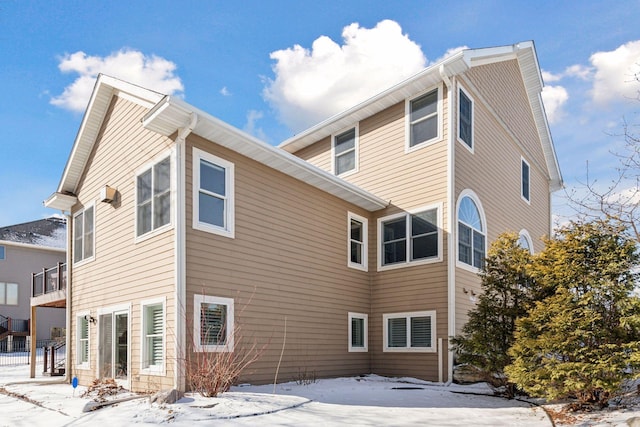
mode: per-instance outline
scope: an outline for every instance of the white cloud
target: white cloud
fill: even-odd
[[[630,98],[634,99],[638,97],[638,91],[640,87],[637,80],[640,76],[640,40],[635,40],[625,44],[612,51],[602,52],[597,52],[590,57],[591,63],[595,69],[593,88],[592,95],[595,102],[599,104],[606,104],[612,101],[618,101]]]
[[[560,80],[564,77],[563,74],[554,74],[550,72],[545,70],[541,70],[542,77],[544,82],[547,83],[556,82]]]
[[[559,121],[564,114],[562,107],[567,101],[569,97],[567,90],[561,86],[545,86],[541,94],[545,108],[546,115],[550,123],[555,123]]]
[[[59,63],[59,69],[64,73],[75,73],[79,75],[75,81],[65,88],[62,94],[51,99],[51,104],[73,111],[82,112],[86,107],[94,86],[98,74],[102,73],[166,94],[173,94],[184,91],[183,85],[179,77],[175,75],[176,64],[159,56],[152,55],[148,56],[139,51],[127,49],[122,49],[106,57],[90,56],[81,51],[65,55]]]
[[[299,45],[270,53],[276,62],[273,67],[275,80],[267,79],[263,94],[266,100],[277,110],[281,120],[294,131],[299,131],[356,104],[423,69],[427,63],[419,45],[408,38],[398,23],[385,19],[369,30],[356,23],[344,27],[342,34],[344,44],[340,45],[326,36],[318,37],[309,50]]]
[[[565,71],[564,75],[578,78],[578,79],[586,81],[592,79],[593,69],[590,67],[586,67],[582,65],[577,64],[567,67]]]
[[[263,118],[264,114],[262,111],[250,110],[247,114],[247,120],[243,130],[248,133],[264,141],[267,141],[266,135],[262,128],[257,127],[257,121]]]
[[[231,93],[226,86],[221,89],[220,90],[220,94],[226,97],[231,96]]]
[[[465,45],[463,46],[456,47],[454,48],[450,48],[440,57],[435,60],[430,62],[430,65],[437,63],[451,56],[452,56],[461,51],[469,49],[469,47]]]

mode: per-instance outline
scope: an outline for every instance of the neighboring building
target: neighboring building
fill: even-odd
[[[10,226],[0,227],[0,350],[6,349],[9,338],[15,343],[25,341],[33,325],[31,320],[32,273],[37,273],[64,263],[66,250],[66,227],[64,219],[53,217]],[[40,307],[37,312],[38,320],[34,336],[39,340],[61,338],[64,334],[66,319],[64,308]],[[5,345],[1,344],[4,339]]]
[[[449,382],[454,362],[448,339],[461,329],[480,289],[477,275],[490,242],[502,231],[518,231],[534,250],[541,250],[540,237],[551,232],[551,192],[563,186],[540,95],[543,86],[533,43],[527,42],[511,46],[464,50],[420,72],[409,79],[275,147],[246,134],[175,97],[167,96],[106,76],[99,77],[58,188],[45,204],[68,214],[72,232],[68,368],[84,385],[97,377],[114,377],[133,390],[185,387],[184,362],[190,355],[211,352],[243,352],[255,342],[265,353],[243,374],[241,381],[271,382],[279,365],[279,381],[291,380],[305,372],[321,377],[374,373]]]

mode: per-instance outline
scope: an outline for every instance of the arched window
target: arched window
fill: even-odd
[[[483,221],[483,216],[477,202],[474,199],[471,194],[467,195],[463,194],[459,200],[458,211],[458,261],[469,266],[481,269],[484,263],[486,242],[486,232]]]
[[[519,240],[518,242],[521,247],[529,251],[530,254],[533,254],[534,252],[532,241],[530,236],[526,229],[524,229],[520,231],[519,236]]]

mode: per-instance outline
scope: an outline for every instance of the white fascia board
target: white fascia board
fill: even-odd
[[[388,202],[309,163],[304,160],[281,149],[273,146],[222,121],[180,99],[172,97],[166,97],[145,116],[142,121],[144,127],[167,136],[172,134],[189,122],[192,113],[197,114],[199,118],[198,123],[192,132],[212,142],[226,147],[238,153],[336,196],[370,211],[378,210],[388,206]]]
[[[0,240],[0,246],[10,246],[29,249],[45,250],[48,251],[60,253],[66,253],[66,248],[61,248],[49,246],[40,245],[24,243],[9,241],[4,240]]]
[[[73,195],[66,194],[55,192],[47,199],[43,202],[44,206],[49,208],[56,209],[62,211],[66,211],[70,212],[72,207],[77,203],[77,197]]]

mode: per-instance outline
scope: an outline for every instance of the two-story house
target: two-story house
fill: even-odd
[[[66,238],[66,228],[65,219],[52,217],[28,222],[0,227],[0,351],[15,350],[26,351],[29,336],[34,342],[58,338],[64,335],[66,320],[64,305],[52,304],[47,301],[39,301],[36,307],[33,303],[34,290],[33,283],[33,272],[42,275],[43,270],[53,269],[49,275],[56,275],[60,269],[64,270]],[[43,293],[41,280],[35,290],[37,294]],[[33,316],[37,313],[37,322]]]
[[[531,250],[541,249],[540,237],[551,232],[551,193],[563,185],[540,96],[543,85],[533,43],[527,42],[511,46],[464,50],[363,102],[274,147],[237,129],[183,101],[106,76],[99,77],[57,190],[45,203],[68,214],[71,233],[68,304],[70,310],[68,372],[85,384],[97,377],[114,377],[133,390],[190,387],[185,381],[185,364],[190,355],[208,352],[241,352],[255,344],[263,350],[259,359],[242,374],[241,381],[270,382],[279,366],[279,381],[291,380],[304,371],[322,377],[375,373],[450,382],[455,361],[448,339],[461,329],[480,289],[477,275],[490,242],[502,231],[517,231]]]

